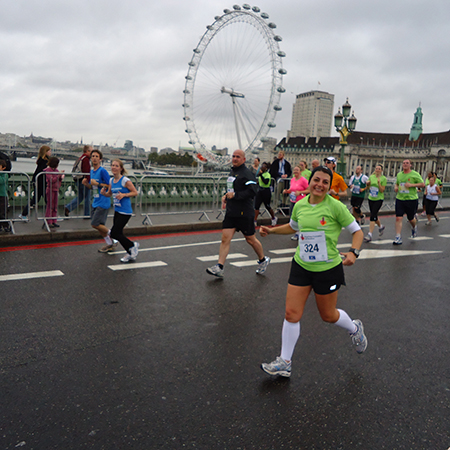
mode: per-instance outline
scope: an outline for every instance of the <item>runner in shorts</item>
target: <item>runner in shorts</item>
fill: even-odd
[[[222,208],[227,210],[222,226],[222,238],[219,253],[218,263],[210,268],[206,269],[206,273],[220,278],[224,278],[224,265],[229,252],[231,241],[236,231],[241,231],[247,242],[253,249],[258,257],[258,267],[256,271],[257,274],[262,274],[266,271],[271,259],[265,256],[262,245],[255,235],[254,214],[254,200],[257,190],[257,184],[256,179],[252,172],[245,165],[245,153],[241,150],[235,150],[232,156],[232,167],[227,180],[227,192],[222,198]]]
[[[423,188],[425,185],[422,178],[419,173],[411,169],[411,161],[407,159],[402,162],[403,171],[398,173],[394,190],[397,194],[395,208],[396,217],[395,230],[396,234],[392,245],[401,245],[402,241],[401,236],[403,216],[406,214],[411,226],[412,232],[411,237],[413,238],[417,237],[417,222],[416,215],[418,207],[418,197],[417,188]]]
[[[109,234],[110,230],[106,227],[106,223],[109,209],[111,205],[110,198],[101,193],[102,188],[106,188],[109,187],[110,177],[106,169],[101,166],[102,154],[99,150],[92,150],[90,157],[92,166],[89,179],[83,177],[82,184],[93,191],[92,199],[93,198],[91,217],[91,226],[97,230],[105,241],[105,246],[101,247],[98,251],[104,253],[112,250],[116,244],[114,244]]]
[[[387,179],[382,172],[383,168],[381,164],[377,164],[374,172],[369,178],[367,185],[367,189],[369,190],[368,201],[369,201],[370,217],[369,231],[367,235],[364,239],[365,242],[370,242],[373,238],[373,233],[376,224],[378,227],[380,238],[385,230],[385,226],[381,224],[378,215],[384,200],[384,193],[387,183]]]
[[[257,178],[259,187],[255,199],[255,214],[254,218],[255,228],[257,225],[257,221],[260,211],[261,204],[264,203],[265,207],[271,216],[272,222],[271,221],[272,227],[276,225],[278,220],[271,206],[271,176],[269,172],[269,165],[267,162],[263,162],[260,167],[260,171]]]
[[[312,173],[309,184],[310,194],[295,204],[289,224],[273,228],[260,226],[260,234],[264,237],[270,234],[291,234],[298,230],[300,234],[299,244],[292,262],[286,297],[286,309],[282,332],[281,354],[272,363],[262,363],[261,368],[268,374],[290,377],[292,356],[300,333],[300,323],[309,294],[314,290],[317,307],[323,321],[334,324],[347,330],[358,353],[362,353],[366,350],[368,341],[364,333],[364,328],[361,320],[352,320],[344,310],[336,308],[339,288],[345,284],[343,266],[353,265],[359,255],[363,237],[363,233],[354,218],[343,203],[327,195],[331,185],[333,174],[329,168],[317,167]],[[337,242],[343,226],[352,234],[352,246],[349,251],[341,255],[337,247]]]
[[[349,183],[349,187],[352,194],[351,199],[352,213],[359,225],[364,225],[365,219],[365,215],[362,213],[361,208],[364,200],[366,188],[368,177],[362,173],[362,169],[360,165],[355,168],[355,174],[350,177]]]

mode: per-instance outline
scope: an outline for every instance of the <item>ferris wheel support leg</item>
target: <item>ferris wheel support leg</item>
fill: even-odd
[[[240,136],[239,126],[238,119],[238,114],[236,102],[234,97],[230,97],[232,98],[233,107],[233,111],[236,129],[237,137],[239,148],[240,149],[242,149],[242,144]]]

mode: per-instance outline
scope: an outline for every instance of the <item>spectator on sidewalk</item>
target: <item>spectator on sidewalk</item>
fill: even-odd
[[[40,147],[36,164],[37,166],[31,180],[34,185],[33,200],[29,200],[32,202],[32,206],[37,205],[43,196],[45,201],[46,184],[46,177],[42,175],[43,176],[36,177],[47,168],[49,160],[51,156],[51,149],[48,145],[44,145]],[[27,203],[19,216],[20,219],[27,221],[29,212],[28,203]]]
[[[277,207],[282,203],[280,198],[283,190],[285,188],[284,183],[284,179],[292,177],[292,169],[290,164],[285,158],[285,153],[281,150],[271,165],[270,169],[270,173],[271,177],[275,180],[274,195],[276,204],[274,205]]]
[[[58,171],[59,159],[55,157],[51,157],[48,163],[48,167],[44,169],[46,181],[46,209],[45,216],[50,228],[59,228],[56,217],[58,216],[57,210],[59,197],[59,191],[64,175]]]
[[[81,174],[74,173],[73,178],[76,183],[77,191],[77,196],[69,204],[65,205],[65,216],[69,217],[70,212],[77,208],[84,200],[84,216],[90,217],[90,191],[83,182],[84,178],[88,175],[80,175],[83,174],[89,174],[91,169],[90,159],[90,155],[93,149],[92,146],[85,145],[83,149],[83,153],[79,159],[81,162]]]

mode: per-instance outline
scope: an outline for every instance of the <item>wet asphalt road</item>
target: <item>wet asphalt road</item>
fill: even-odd
[[[161,261],[167,265],[118,271],[107,266],[120,266],[120,254],[108,255],[97,253],[98,244],[58,246],[0,253],[0,275],[45,271],[62,271],[60,276],[0,281],[1,394],[0,449],[184,449],[448,449],[450,445],[450,362],[449,303],[450,214],[444,213],[439,224],[427,229],[421,221],[419,240],[407,240],[408,228],[404,226],[402,247],[392,247],[393,218],[384,218],[387,228],[381,244],[364,244],[363,255],[354,267],[346,269],[347,286],[340,290],[338,306],[364,322],[369,345],[365,354],[357,355],[345,330],[322,323],[311,296],[302,321],[302,334],[294,354],[292,379],[273,378],[260,371],[260,362],[273,360],[279,353],[289,262],[273,261],[264,277],[255,274],[256,266],[234,266],[229,263],[255,259],[250,247],[241,239],[232,243],[231,252],[245,255],[228,260],[224,280],[217,280],[204,272],[211,263],[197,258],[218,255],[220,232],[138,239],[141,245],[138,263]],[[292,253],[281,254],[274,251],[296,247],[289,237],[271,236],[262,240],[267,255],[275,259],[290,259]],[[435,252],[387,258],[394,252]],[[350,243],[350,238],[344,230],[340,243]]]

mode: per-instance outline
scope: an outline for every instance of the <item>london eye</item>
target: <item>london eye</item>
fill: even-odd
[[[231,152],[237,148],[244,150],[246,154],[258,152],[270,130],[276,126],[275,119],[276,113],[281,110],[280,101],[281,95],[284,91],[282,80],[286,72],[282,64],[282,58],[286,55],[278,48],[282,38],[275,33],[276,24],[270,22],[268,14],[260,11],[258,7],[245,4],[241,6],[235,4],[232,10],[225,9],[223,15],[215,17],[215,21],[209,26],[193,51],[186,76],[183,107],[184,111],[185,130],[189,137],[189,143],[197,152],[199,161],[203,163],[207,161],[217,165],[228,164],[230,157],[219,157],[211,150],[227,148]]]

